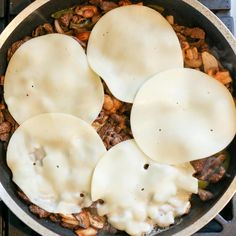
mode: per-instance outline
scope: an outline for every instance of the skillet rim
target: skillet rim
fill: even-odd
[[[174,235],[179,236],[191,235],[201,228],[214,218],[225,206],[230,200],[236,192],[236,175],[225,192],[222,196],[210,210],[200,218],[192,224]],[[24,210],[20,208],[14,200],[13,200],[0,182],[0,197],[11,211],[22,221],[27,225],[38,233],[42,235],[53,236],[60,236],[60,235],[43,226],[27,214]],[[219,31],[229,44],[236,55],[236,40],[233,35],[226,26],[222,23],[220,19],[206,7],[196,0],[181,0],[185,3],[189,5],[195,9],[207,18]],[[0,36],[0,49],[5,42],[11,34],[23,20],[40,7],[49,2],[51,0],[37,0],[24,9],[19,15],[14,18],[11,22],[5,29]]]

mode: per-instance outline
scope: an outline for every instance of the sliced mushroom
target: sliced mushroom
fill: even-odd
[[[168,24],[174,25],[174,19],[173,15],[170,15],[166,16],[166,20],[170,23]]]
[[[205,74],[206,72],[207,74],[210,69],[218,70],[218,62],[216,58],[211,54],[210,53],[205,51],[205,52],[202,53],[202,60]]]
[[[90,224],[89,216],[87,212],[88,211],[83,211],[77,214],[74,214],[74,216],[77,220],[79,222],[79,226],[85,229],[89,228]]]
[[[65,228],[67,228],[73,230],[77,229],[78,227],[78,225],[71,224],[66,222],[61,222],[60,225]]]
[[[102,229],[104,227],[105,223],[106,219],[105,221],[105,218],[97,215],[92,215],[92,214],[88,212],[89,219],[90,223],[91,226],[97,229]]]
[[[75,9],[75,13],[79,15],[79,16],[83,16],[85,18],[91,18],[98,13],[98,10],[96,6],[88,5],[86,6],[84,6],[80,7],[80,6]]]
[[[57,33],[65,34],[63,33],[65,33],[63,29],[61,27],[58,20],[57,19],[54,21],[54,25]]]
[[[86,229],[81,229],[75,230],[76,235],[79,236],[94,236],[96,235],[98,231],[95,229],[91,227],[90,227]]]
[[[188,49],[184,51],[184,56],[185,66],[191,68],[198,68],[202,66],[202,58],[200,53],[199,53],[197,48],[195,47],[191,48],[188,48]]]
[[[72,220],[71,218],[71,220],[64,218],[62,218],[61,221],[63,223],[68,224],[74,227],[80,226],[79,225],[79,223],[76,219]]]
[[[63,214],[59,214],[59,215],[61,218],[61,225],[66,228],[73,229],[75,229],[79,227],[79,223],[77,219],[71,214],[66,214],[68,215]]]
[[[73,220],[76,218],[71,214],[59,214],[61,218],[63,218],[67,220]]]
[[[222,72],[217,72],[214,76],[214,78],[221,82],[221,83],[225,85],[231,83],[232,81],[232,77],[230,75],[229,71],[220,71]]]

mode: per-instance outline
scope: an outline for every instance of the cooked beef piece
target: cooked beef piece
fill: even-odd
[[[32,203],[29,207],[30,211],[34,214],[38,216],[40,218],[46,218],[50,216],[50,213],[37,206],[33,204]]]
[[[193,28],[189,28],[185,27],[183,31],[183,35],[185,35],[185,36],[197,39],[205,39],[205,34],[204,30],[201,30],[203,29],[197,27]]]
[[[50,214],[49,218],[52,222],[57,223],[59,223],[61,220],[61,218],[59,214]]]
[[[198,192],[199,198],[203,201],[207,201],[213,198],[214,196],[212,192],[211,194],[211,192],[207,190],[199,189]]]
[[[69,13],[66,13],[62,15],[59,19],[59,23],[60,22],[62,26],[67,27],[69,26],[71,19],[72,21],[73,15],[70,11]]]
[[[9,133],[11,129],[11,124],[7,121],[5,121],[1,123],[0,126],[0,134]]]
[[[103,141],[107,149],[109,149],[113,146],[121,142],[122,141],[127,140],[132,138],[128,131],[127,132],[128,128],[126,125],[127,120],[126,122],[127,117],[123,115],[114,114],[110,116],[105,123],[104,126],[102,126],[98,132],[98,133]]]
[[[30,204],[31,204],[31,202],[29,198],[20,190],[17,192],[19,196],[25,203]]]
[[[0,123],[0,141],[4,142],[8,142],[9,138],[10,138],[10,134],[12,129],[12,127],[11,123],[5,120],[4,115],[1,111],[0,113],[0,117],[2,121],[2,123]]]
[[[216,183],[220,180],[222,179],[226,172],[224,165],[223,167],[223,162],[225,161],[227,157],[227,153],[225,152],[221,152],[217,154],[210,157],[198,160],[192,161],[191,163],[196,171],[195,177],[199,179],[200,180],[206,181],[212,183]]]
[[[118,7],[118,4],[115,3],[111,1],[102,1],[100,5],[100,8],[105,12],[107,12],[113,9]]]
[[[10,60],[12,56],[19,47],[24,43],[30,39],[32,38],[28,36],[26,37],[25,38],[14,43],[12,45],[8,50],[7,55],[7,61],[11,61]]]
[[[104,82],[105,96],[103,108],[98,117],[93,123],[93,126],[97,131],[104,143],[107,149],[109,149],[113,146],[121,142],[132,138],[132,133],[130,127],[130,123],[129,118],[132,104],[122,102],[116,99],[110,92]]]
[[[54,30],[52,25],[48,23],[45,23],[45,24],[38,26],[32,33],[32,37],[36,37],[41,36],[52,33],[54,33]]]
[[[108,223],[106,223],[103,229],[105,231],[110,234],[116,234],[117,233],[117,229],[116,229]]]

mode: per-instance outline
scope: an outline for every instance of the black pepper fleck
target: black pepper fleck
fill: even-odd
[[[102,205],[103,203],[104,205],[104,200],[100,199],[99,198],[98,203]]]
[[[146,164],[142,167],[146,170],[149,168],[149,164]]]

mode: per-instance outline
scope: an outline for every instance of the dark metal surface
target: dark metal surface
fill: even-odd
[[[0,22],[0,32],[2,32],[5,27],[5,23],[6,25],[5,20],[6,19],[1,19]]]
[[[231,201],[217,217],[199,231],[198,233],[194,234],[194,236],[235,236],[236,234],[236,195]],[[0,236],[40,236],[32,230],[23,223],[10,212],[3,202],[0,202]]]
[[[151,0],[146,2],[152,3],[154,2],[164,6],[170,6],[169,11],[170,14],[180,13],[177,18],[182,23],[188,22],[192,21],[191,26],[202,25],[210,36],[208,40],[218,48],[219,56],[225,59],[225,64],[229,66],[234,62],[236,66],[236,58],[229,47],[227,43],[216,29],[201,15],[184,4],[179,4],[179,0]],[[40,13],[44,11],[44,16],[48,18],[53,9],[58,10],[54,7],[60,9],[79,2],[79,0],[61,0],[51,1],[55,3],[50,3],[45,7],[41,8],[39,12],[33,14],[21,24],[17,31],[12,36],[0,51],[0,65],[1,63],[0,72],[2,73],[6,65],[4,60],[7,48],[15,41],[30,33],[34,27],[46,21],[46,19],[40,17]],[[236,236],[236,218],[230,217],[234,211],[236,217],[236,211],[235,207],[236,203],[236,196],[233,201],[224,210],[210,223],[202,229],[199,232],[196,236],[217,236]],[[202,203],[196,198],[193,199],[193,209],[189,215],[184,218],[184,222],[162,235],[170,235],[182,228],[191,224],[211,208],[224,192],[227,187],[230,183],[236,171],[236,163],[232,163],[230,170],[231,177],[226,178],[219,184],[215,185],[213,190],[216,194],[216,198],[208,203]],[[0,236],[27,236],[25,235],[39,236],[26,226],[11,213],[9,211],[3,203],[0,203]],[[4,186],[15,201],[30,215],[36,219],[28,210],[24,203],[21,202],[14,191],[14,185],[10,182],[11,178],[10,173],[6,166],[4,154],[0,156],[0,177],[3,181]],[[31,1],[27,0],[13,0],[7,1],[3,9],[9,9],[10,11],[5,11],[5,18],[0,18],[0,32],[5,23],[13,17]],[[230,1],[218,0],[205,0],[201,1],[219,14],[218,10],[225,10],[230,9]],[[229,29],[233,29],[231,17],[227,14],[219,16],[226,22]],[[64,236],[74,235],[67,230],[63,230],[58,227],[55,231]],[[51,229],[55,228],[54,224],[51,223],[46,220],[40,220],[41,223]],[[235,141],[231,148],[232,157],[236,152],[236,144]],[[235,66],[232,70],[235,79],[236,77],[236,69]],[[2,2],[5,0],[0,0],[0,7]]]
[[[225,15],[227,16],[225,16],[219,15],[219,17],[223,23],[227,26],[230,31],[234,34],[234,18],[230,16]]]
[[[7,236],[39,236],[41,236],[28,227],[17,218],[15,216],[13,213],[9,212],[7,220],[8,224],[8,228],[7,226],[8,231],[6,235]]]
[[[12,213],[10,212],[3,202],[0,202],[0,236],[41,236],[39,235],[27,226],[21,221]]]
[[[0,17],[4,17],[5,11],[5,0],[1,0],[0,3]]]
[[[236,196],[233,197],[233,198],[221,212],[216,216],[214,220],[201,229],[198,233],[194,234],[194,236],[235,236],[236,234]]]
[[[4,209],[4,204],[0,202],[0,235],[3,236],[4,236],[4,232],[3,231],[4,227],[3,222],[4,222],[3,215],[4,210],[3,207]]]
[[[9,8],[10,15],[15,15],[19,13],[21,11],[33,1],[30,0],[10,0],[9,7]]]
[[[231,0],[203,0],[199,0],[199,1],[210,9],[213,10],[227,10],[231,9]],[[236,1],[234,0],[232,0],[232,1]]]

